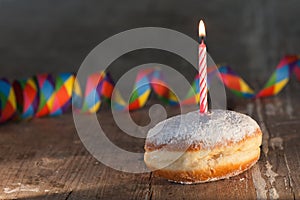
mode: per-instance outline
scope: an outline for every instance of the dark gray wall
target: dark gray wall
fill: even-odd
[[[300,0],[272,0],[258,1],[223,0],[203,1],[196,0],[188,1],[160,0],[133,1],[115,0],[117,1],[75,0],[0,0],[0,77],[18,78],[44,72],[56,73],[70,71],[75,72],[87,54],[99,43],[112,35],[128,29],[146,26],[156,26],[174,29],[197,39],[197,23],[200,18],[204,19],[207,26],[209,51],[216,63],[228,63],[247,79],[259,78],[264,82],[284,54],[300,53]],[[174,66],[182,71],[186,70],[187,63],[178,57],[154,50],[137,52],[123,57],[114,63],[111,69],[115,75],[119,77],[120,68],[128,69],[133,65],[149,62],[161,62]]]

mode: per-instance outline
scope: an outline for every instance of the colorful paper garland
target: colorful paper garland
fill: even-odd
[[[16,111],[16,99],[14,91],[10,83],[5,79],[0,79],[0,123],[2,123],[10,119],[15,115]]]
[[[36,79],[37,85],[39,89],[39,103],[37,111],[35,115],[37,117],[41,117],[49,114],[53,104],[54,97],[55,85],[54,78],[49,74],[39,74],[41,75],[36,75],[34,78]]]
[[[17,118],[20,119],[28,119],[34,116],[37,110],[39,102],[38,93],[38,89],[34,79],[33,78],[30,78],[26,79],[13,81],[13,88],[16,96],[17,110]]]
[[[71,107],[71,100],[73,89],[73,88],[75,77],[73,74],[69,73],[62,73],[57,76],[56,75],[55,84],[55,89],[53,98],[53,102],[52,106],[50,110],[50,115],[53,116],[62,114]]]
[[[272,96],[277,94],[283,89],[290,79],[290,75],[291,75],[293,71],[300,82],[300,63],[299,56],[285,56],[279,63],[269,79],[265,85],[262,90],[257,93],[255,93],[253,89],[250,88],[248,84],[229,67],[227,66],[221,66],[219,69],[222,81],[226,87],[232,91],[235,95],[246,98],[258,98]]]
[[[62,114],[70,108],[72,99],[75,110],[85,113],[94,113],[98,111],[101,105],[102,100],[108,101],[114,109],[121,110],[133,110],[138,109],[144,106],[149,98],[151,91],[161,100],[168,105],[191,104],[199,103],[199,79],[198,74],[195,78],[190,89],[185,98],[180,102],[164,80],[163,75],[159,69],[154,68],[140,71],[137,75],[132,94],[127,104],[118,90],[114,87],[114,83],[109,73],[103,72],[93,74],[89,76],[85,85],[84,96],[80,84],[74,75],[70,73],[62,73],[55,77],[49,74],[41,74],[34,77],[22,80],[16,80],[12,84],[5,79],[0,79],[0,123],[13,119],[26,119],[34,117],[40,117],[48,115],[53,116]],[[263,88],[257,93],[239,76],[228,66],[220,66],[217,73],[216,68],[208,68],[208,86],[211,78],[217,74],[219,78],[229,90],[239,97],[248,98],[259,98],[273,96],[279,93],[285,87],[289,80],[293,71],[300,82],[300,56],[285,56],[280,62]],[[115,94],[111,100],[113,90]]]

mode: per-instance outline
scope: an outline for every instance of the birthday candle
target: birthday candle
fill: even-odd
[[[206,113],[208,109],[207,96],[207,59],[206,46],[204,42],[204,38],[206,35],[205,31],[205,27],[203,21],[201,20],[199,24],[199,36],[200,42],[198,51],[198,55],[199,77],[200,99],[200,113]]]

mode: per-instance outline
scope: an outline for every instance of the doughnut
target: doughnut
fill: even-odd
[[[204,114],[195,111],[169,118],[159,123],[151,129],[148,132],[144,148],[145,148],[144,161],[147,167],[157,175],[170,181],[185,184],[190,184],[208,182],[231,177],[239,174],[247,170],[257,162],[260,156],[260,148],[262,141],[262,132],[255,120],[248,116],[234,111],[224,110],[213,110]]]

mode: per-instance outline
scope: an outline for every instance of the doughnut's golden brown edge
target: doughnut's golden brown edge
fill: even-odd
[[[165,170],[163,169],[154,171],[154,174],[159,175],[157,176],[163,177],[171,181],[178,182],[184,184],[202,183],[212,181],[229,178],[230,177],[235,176],[247,170],[253,166],[256,163],[260,156],[260,154],[259,153],[256,157],[250,160],[245,161],[241,163],[229,166],[219,166],[215,167],[213,171],[207,170],[201,170],[183,171],[179,171]]]
[[[200,183],[218,180],[228,178],[239,174],[247,170],[253,166],[258,160],[260,156],[260,150],[255,155],[249,159],[238,162],[231,165],[226,165],[224,166],[220,165],[215,166],[213,170],[205,170],[201,169],[189,170],[170,170],[166,168],[156,170],[146,163],[149,168],[154,171],[154,174],[163,177],[172,181],[181,183],[186,184]],[[262,137],[262,133],[259,128],[252,134],[244,138],[240,142],[239,140],[238,144],[244,143],[247,140],[251,138],[252,139],[256,137]],[[150,146],[146,143],[145,147],[146,151],[149,151],[161,149],[163,147],[155,148],[151,143]],[[198,145],[197,148],[199,150],[195,150],[195,145],[186,151],[189,152],[201,151],[201,145]],[[231,146],[238,143],[227,142],[226,147],[230,148]],[[225,145],[223,144],[213,147],[218,148]],[[172,148],[167,150],[176,151],[173,146]]]

